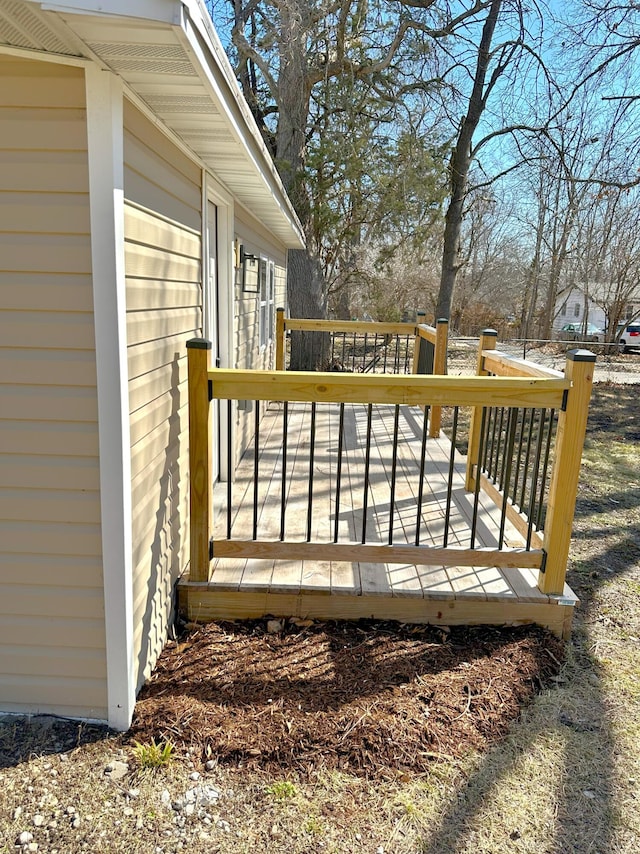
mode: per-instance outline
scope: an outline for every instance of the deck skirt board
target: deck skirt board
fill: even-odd
[[[527,549],[522,533],[506,517],[503,550],[497,551],[502,513],[491,497],[480,491],[474,548],[470,547],[475,496],[465,490],[465,459],[453,452],[445,434],[426,440],[422,508],[418,515],[423,408],[400,406],[394,455],[395,405],[372,404],[369,482],[365,495],[363,470],[367,447],[368,404],[344,405],[344,433],[340,442],[340,404],[316,404],[313,450],[310,436],[311,404],[288,403],[286,458],[283,452],[283,403],[267,402],[260,424],[257,539],[251,539],[254,521],[254,450],[252,442],[240,461],[232,485],[232,540],[227,540],[227,483],[217,483],[214,489],[214,552],[209,583],[181,581],[179,591],[181,606],[196,620],[255,617],[269,614],[327,619],[370,617],[447,625],[539,623],[560,635],[568,634],[575,597],[568,587],[564,597],[551,597],[538,590],[538,573],[544,556],[541,548]],[[286,469],[285,530],[281,532],[283,465]],[[311,514],[309,518],[309,464],[313,453]],[[337,494],[338,447],[342,444],[339,502]],[[449,476],[451,480],[446,549],[444,543]],[[366,543],[361,541],[366,506]],[[338,509],[338,542],[333,543]],[[395,459],[395,482],[392,490],[392,467]],[[419,547],[415,543],[419,523]]]

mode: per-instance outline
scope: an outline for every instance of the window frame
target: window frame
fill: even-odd
[[[258,301],[259,321],[259,342],[261,351],[267,348],[274,339],[275,329],[275,262],[261,255],[259,270],[259,297]]]

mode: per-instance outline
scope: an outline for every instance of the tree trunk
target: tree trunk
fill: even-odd
[[[451,199],[446,213],[440,286],[436,311],[436,318],[450,318],[452,298],[458,272],[460,268],[460,241],[464,204],[466,195],[468,174],[472,158],[472,138],[486,105],[485,98],[485,81],[490,59],[490,52],[493,35],[503,0],[493,0],[484,24],[479,49],[473,87],[469,100],[467,115],[462,120],[451,162]]]
[[[310,205],[304,182],[304,169],[306,154],[306,130],[310,106],[310,87],[308,81],[305,50],[306,40],[300,32],[305,26],[305,17],[301,10],[284,6],[281,13],[282,31],[279,83],[279,117],[276,138],[276,163],[286,190],[300,219],[306,235],[310,233]],[[326,314],[325,287],[319,262],[309,249],[289,250],[288,257],[287,292],[290,316],[301,318],[324,318]],[[324,360],[312,333],[302,333],[292,337],[291,368],[298,370],[313,370]]]

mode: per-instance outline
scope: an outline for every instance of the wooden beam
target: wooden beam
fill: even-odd
[[[277,308],[276,313],[276,359],[275,366],[277,371],[282,371],[285,367],[284,357],[285,349],[285,323],[284,308]]]
[[[187,342],[188,360],[189,449],[190,485],[190,581],[209,581],[209,540],[213,525],[213,474],[211,436],[212,422],[209,395],[209,381],[210,359],[212,343],[205,339],[192,339]]]
[[[290,330],[315,331],[322,332],[345,332],[355,334],[371,333],[381,335],[385,334],[411,336],[416,335],[416,323],[388,323],[373,321],[347,321],[293,318],[285,318],[285,329]]]
[[[352,619],[367,618],[397,620],[408,623],[450,626],[461,625],[513,625],[536,624],[547,628],[557,636],[568,639],[573,611],[573,605],[551,599],[539,603],[486,600],[469,597],[448,600],[377,596],[367,596],[273,593],[262,591],[251,593],[216,590],[213,585],[197,585],[186,583],[186,595],[182,595],[180,600],[183,604],[186,598],[188,619],[202,622],[223,619],[254,619],[269,615],[318,619]]]
[[[420,325],[423,321],[425,314],[422,310],[421,311],[416,312],[416,324],[417,324],[415,332],[413,353],[412,368],[411,374],[417,374],[419,370],[420,350]]]
[[[465,488],[469,491],[475,491],[475,480],[474,467],[478,462],[477,458],[479,453],[482,418],[482,404],[473,410],[470,423],[465,484]],[[480,334],[476,374],[480,376],[487,376],[488,372],[484,366],[485,351],[494,350],[496,345],[497,335],[496,330],[486,329]]]
[[[213,549],[214,557],[257,558],[273,560],[315,560],[381,563],[394,563],[416,565],[449,566],[463,566],[539,568],[542,562],[543,553],[539,550],[511,549],[498,550],[489,548],[469,549],[457,547],[439,548],[422,546],[349,543],[336,543],[236,540],[214,540]]]
[[[566,407],[559,413],[556,439],[555,458],[551,477],[545,524],[544,549],[547,553],[545,572],[539,575],[539,587],[544,593],[561,594],[563,590],[574,516],[577,491],[596,356],[589,351],[580,349],[568,352],[565,373],[572,386],[567,395]]]
[[[209,371],[208,378],[214,381],[214,396],[219,399],[276,400],[280,401],[377,403],[384,404],[471,406],[558,408],[570,383],[565,379],[515,378],[473,376],[467,377],[359,374],[326,372],[272,371],[233,370],[220,368]]]
[[[435,345],[437,336],[437,331],[435,327],[428,325],[422,324],[417,327],[416,333],[418,337],[423,338]]]
[[[518,376],[537,377],[553,379],[564,378],[563,372],[549,368],[521,359],[512,357],[501,352],[486,350],[482,354],[485,371],[501,376]]]
[[[433,375],[446,375],[447,371],[448,322],[446,319],[438,319],[436,327],[436,336],[434,354]],[[439,436],[441,428],[442,408],[437,406],[432,406],[430,415],[429,436],[434,439]]]

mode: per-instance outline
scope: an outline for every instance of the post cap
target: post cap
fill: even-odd
[[[285,311],[284,307],[277,307],[276,310],[278,312],[283,312]]]
[[[496,330],[492,329],[486,329],[482,330],[481,335],[491,337],[497,337],[498,334]]]
[[[187,341],[186,346],[189,349],[199,349],[208,350],[212,349],[212,342],[207,339],[203,338],[195,338]]]
[[[578,362],[596,362],[596,355],[591,351],[584,349],[575,349],[567,352],[567,360]]]
[[[449,322],[448,318],[444,317],[442,318],[438,318],[436,322],[439,324],[448,323],[450,323]]]

